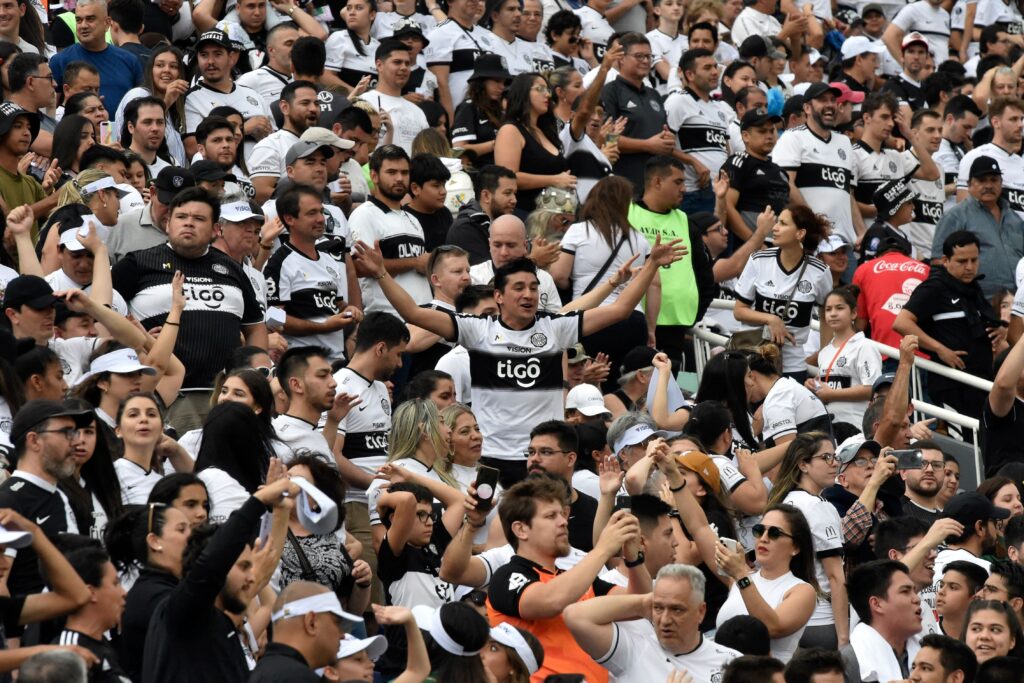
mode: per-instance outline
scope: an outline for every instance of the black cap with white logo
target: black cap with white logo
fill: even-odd
[[[989,156],[983,155],[978,157],[972,162],[969,173],[969,179],[992,175],[1002,175],[1002,172],[997,161]]]

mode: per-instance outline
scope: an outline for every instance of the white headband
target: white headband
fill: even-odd
[[[490,629],[490,635],[492,639],[514,650],[527,668],[531,675],[538,671],[539,665],[532,649],[517,628],[507,623],[502,623]]]
[[[319,613],[330,612],[346,620],[358,623],[363,622],[362,618],[344,611],[336,595],[332,590],[285,603],[282,609],[272,614],[272,622],[303,615],[310,612]]]
[[[436,608],[431,616],[428,632],[436,643],[444,650],[456,656],[471,656],[478,655],[481,650],[472,651],[468,651],[461,645],[454,641],[445,629],[441,621],[440,608]]]

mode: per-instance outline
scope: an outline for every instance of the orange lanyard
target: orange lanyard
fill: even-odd
[[[833,365],[842,353],[846,345],[852,338],[852,336],[844,341],[833,358],[826,370],[824,378],[824,383],[827,385]]]

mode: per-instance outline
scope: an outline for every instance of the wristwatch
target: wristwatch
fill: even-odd
[[[742,590],[752,585],[752,582],[749,576],[745,576],[737,581],[737,587]]]
[[[643,551],[639,551],[636,558],[632,561],[624,558],[624,564],[626,568],[634,568],[639,566],[644,563],[645,559],[645,555]]]

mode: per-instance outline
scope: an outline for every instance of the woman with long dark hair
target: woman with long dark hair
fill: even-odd
[[[718,401],[728,407],[732,420],[733,440],[736,445],[754,451],[759,444],[751,425],[751,417],[748,411],[747,382],[749,371],[748,357],[746,353],[735,351],[728,351],[713,356],[705,366],[695,399],[699,403],[707,401]],[[659,422],[659,427],[663,429],[673,428]]]
[[[369,85],[362,90],[372,89],[376,84],[377,70],[375,64],[375,54],[380,42],[371,34],[377,12],[377,4],[375,0],[350,0],[343,7],[342,11],[347,29],[335,31],[327,38],[326,45],[327,59],[322,81],[325,86],[340,88],[352,97],[356,97],[359,93],[351,93],[365,76],[370,78]]]
[[[425,640],[431,663],[431,679],[447,683],[479,683],[488,679],[483,662],[479,654],[489,639],[490,631],[487,619],[465,602],[446,603],[439,608],[437,617],[428,624],[420,624],[426,632]]]
[[[787,504],[780,504],[768,508],[761,523],[753,527],[756,540],[755,555],[759,569],[751,572],[742,551],[734,551],[719,543],[717,553],[717,565],[734,581],[727,598],[718,614],[718,626],[735,616],[746,614],[754,616],[767,626],[771,642],[772,656],[786,663],[791,658],[814,610],[820,587],[816,577],[814,558],[814,541],[806,519],[799,509]],[[741,588],[739,583],[746,580],[751,582]]]
[[[85,91],[73,95],[64,102],[65,115],[80,115],[94,122],[99,131],[100,124],[109,121],[109,115],[100,96],[90,91]],[[107,142],[99,139],[101,145]]]
[[[768,500],[768,508],[784,503],[801,510],[812,529],[814,538],[815,570],[819,585],[828,587],[829,598],[820,597],[800,643],[802,647],[823,647],[836,650],[840,641],[847,641],[849,634],[849,613],[842,553],[842,537],[841,520],[836,508],[819,496],[823,490],[834,483],[838,467],[834,444],[828,433],[811,431],[799,435],[789,445]]]
[[[238,368],[222,376],[218,376],[211,399],[211,405],[215,406],[225,402],[236,402],[245,405],[255,413],[263,425],[260,430],[275,435],[271,422],[274,415],[274,399],[267,376],[251,368]],[[194,457],[198,456],[203,439],[203,428],[187,431],[178,440],[180,445]],[[278,457],[288,459],[291,455],[291,450],[274,436],[273,444]]]
[[[93,121],[81,115],[73,114],[64,116],[55,129],[53,135],[52,155],[57,161],[65,176],[65,181],[79,172],[79,160],[85,151],[96,144],[97,134],[97,129]]]
[[[738,279],[734,290],[737,298],[734,313],[737,322],[763,326],[763,338],[778,345],[783,351],[783,373],[801,381],[807,377],[804,346],[809,333],[813,310],[823,304],[827,295],[833,288],[831,275],[827,265],[813,255],[820,241],[827,236],[830,224],[826,217],[816,214],[806,206],[792,204],[781,212],[772,231],[774,247],[755,253],[747,263]]]
[[[176,472],[165,476],[155,484],[146,503],[158,503],[175,508],[184,513],[193,529],[205,523],[209,516],[209,497],[205,485],[201,479],[192,472]]]
[[[167,110],[167,124],[165,130],[165,139],[170,155],[179,165],[187,161],[186,155],[181,135],[184,131],[185,118],[184,107],[185,95],[190,86],[186,78],[187,72],[182,51],[178,48],[168,44],[155,46],[143,71],[143,85],[129,90],[118,104],[114,119],[114,133],[118,136],[124,127],[124,110],[128,103],[139,97],[154,96],[163,100]]]
[[[466,100],[457,106],[451,128],[452,146],[463,148],[476,154],[478,167],[494,163],[494,155],[497,133],[504,119],[503,95],[506,85],[512,77],[502,65],[492,69],[493,65],[488,58],[478,63],[468,82]]]
[[[191,471],[194,463],[185,451],[163,433],[164,421],[163,414],[157,399],[153,394],[133,393],[122,401],[116,416],[117,434],[123,446],[123,456],[113,463],[121,485],[123,504],[142,504],[147,500],[156,483],[163,477],[165,461],[169,461],[176,471]]]
[[[535,208],[536,199],[543,188],[550,186],[575,187],[577,178],[568,171],[568,163],[562,154],[549,86],[544,77],[536,73],[516,75],[508,88],[505,122],[498,132],[495,148],[495,163],[517,173],[517,214],[525,216]]]
[[[986,479],[979,484],[976,491],[986,497],[996,506],[1007,510],[1011,513],[1011,517],[1018,516],[1024,513],[1020,492],[1012,478],[1005,476],[994,476]]]
[[[108,440],[100,434],[98,421],[94,418],[89,426],[79,429],[78,435],[72,442],[71,456],[76,465],[74,474],[58,483],[59,487],[67,497],[81,534],[101,539],[108,521],[123,513],[122,495]],[[92,406],[80,399],[70,399],[68,403],[80,410],[93,410]]]
[[[138,570],[138,576],[127,594],[122,619],[123,648],[120,663],[132,680],[140,680],[145,641],[150,619],[160,601],[177,585],[182,573],[183,556],[192,528],[186,515],[174,507],[158,503],[133,506],[110,522],[104,536],[105,545],[113,563],[121,575],[132,575]]]
[[[213,407],[208,414],[203,429],[203,436],[193,470],[205,484],[210,497],[211,517],[222,522],[244,503],[265,482],[270,459],[275,455],[273,431],[247,406],[233,401],[226,401]]]
[[[572,299],[577,299],[601,283],[606,275],[614,272],[631,260],[635,268],[643,265],[650,251],[648,240],[631,226],[628,215],[634,192],[633,183],[620,176],[611,176],[603,179],[594,186],[581,212],[581,222],[572,224],[561,239],[562,250],[557,260],[550,268],[550,272],[559,288],[572,288]],[[601,349],[608,355],[612,370],[604,384],[605,394],[617,389],[618,369],[628,351],[636,347],[646,345],[654,336],[653,320],[650,325],[639,303],[627,318],[581,340],[585,348]],[[656,276],[647,292],[648,306],[660,299],[660,276]],[[599,304],[608,306],[615,301],[626,286],[625,281]]]

